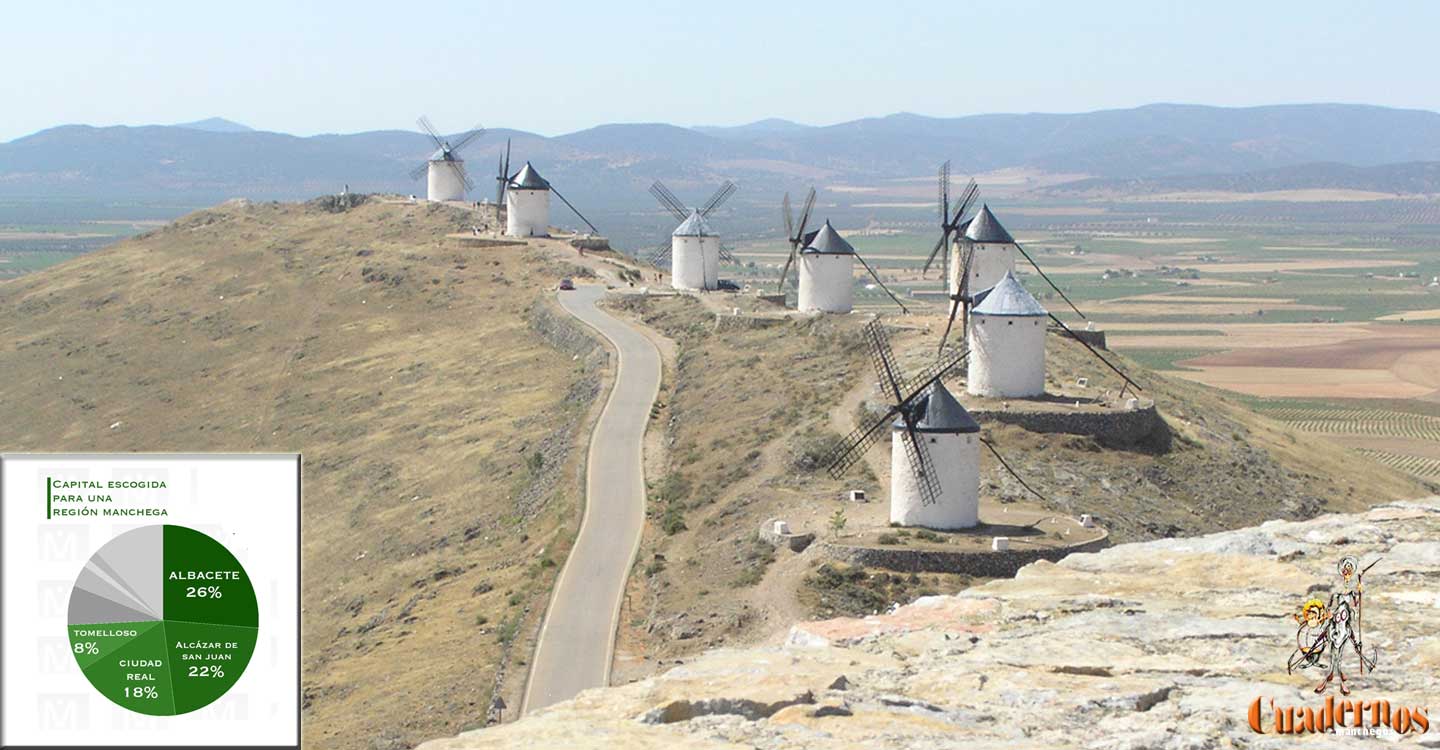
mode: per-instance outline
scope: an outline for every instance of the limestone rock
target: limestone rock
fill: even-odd
[[[1355,699],[1385,699],[1396,705],[1427,707],[1440,688],[1440,498],[1381,506],[1363,514],[1278,523],[1191,539],[1171,539],[1128,545],[1025,567],[1014,579],[998,581],[951,596],[928,597],[884,615],[796,624],[782,647],[714,650],[693,662],[628,686],[593,690],[507,725],[425,743],[421,750],[540,747],[595,748],[1000,748],[1004,747],[1167,748],[1288,745],[1295,739],[1256,734],[1247,725],[1247,710],[1256,697],[1298,707],[1324,705],[1311,690],[1322,675],[1314,670],[1286,674],[1286,662],[1295,644],[1294,610],[1305,597],[1331,591],[1340,556],[1380,561],[1365,577],[1364,643],[1380,649],[1379,669],[1363,676],[1349,674]],[[1440,729],[1405,743],[1433,741]]]

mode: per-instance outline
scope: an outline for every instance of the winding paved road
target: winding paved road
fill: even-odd
[[[585,509],[577,539],[557,580],[538,641],[522,707],[525,713],[571,698],[583,689],[608,685],[619,614],[627,577],[639,544],[644,517],[643,438],[661,378],[660,356],[654,345],[631,326],[597,309],[595,304],[606,292],[602,286],[579,286],[576,290],[559,292],[559,303],[571,314],[598,331],[618,350],[618,371],[611,393],[593,432],[588,450]]]

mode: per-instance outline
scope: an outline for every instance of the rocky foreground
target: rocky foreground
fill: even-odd
[[[424,743],[422,750],[540,747],[591,748],[1006,748],[1015,747],[1178,748],[1352,745],[1358,737],[1321,737],[1305,731],[1307,715],[1317,728],[1355,726],[1355,707],[1364,711],[1363,727],[1408,730],[1387,739],[1440,748],[1440,726],[1428,731],[1428,717],[1440,711],[1440,498],[1382,505],[1362,514],[1326,516],[1192,538],[1132,544],[1025,567],[1015,579],[994,582],[953,596],[927,597],[887,615],[797,624],[784,647],[718,650],[659,676],[622,687],[592,690],[514,723]],[[1364,576],[1363,644],[1378,649],[1378,669],[1361,677],[1353,653],[1343,663],[1353,694],[1318,696],[1312,690],[1324,674],[1315,668],[1288,675],[1285,666],[1297,642],[1293,614],[1306,598],[1326,598],[1338,585],[1336,562],[1347,554],[1376,565]],[[1277,709],[1283,722],[1302,737],[1277,734]]]

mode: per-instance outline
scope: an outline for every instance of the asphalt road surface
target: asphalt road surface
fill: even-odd
[[[638,547],[644,516],[645,491],[642,466],[644,434],[661,377],[660,355],[653,344],[631,326],[595,308],[606,289],[598,286],[579,286],[576,290],[559,292],[559,303],[571,314],[598,331],[619,351],[617,378],[592,435],[588,453],[585,510],[577,540],[562,569],[543,623],[526,690],[522,711],[529,712],[574,697],[579,691],[608,684],[620,608],[628,574]]]

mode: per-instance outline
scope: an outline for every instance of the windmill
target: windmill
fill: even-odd
[[[838,479],[865,455],[887,425],[892,432],[892,482],[892,520],[946,528],[973,526],[978,520],[978,445],[984,445],[1004,468],[1025,489],[1043,500],[1043,496],[1023,481],[988,439],[978,436],[979,426],[942,385],[942,378],[968,359],[969,351],[955,353],[908,379],[900,369],[883,324],[878,319],[868,322],[863,330],[880,386],[891,404],[886,412],[867,425],[858,426],[824,459],[831,477]],[[930,444],[943,451],[938,462],[931,453]],[[963,507],[936,507],[949,500]],[[937,433],[952,437],[943,440]]]
[[[792,209],[788,192],[784,196],[782,202],[782,216],[785,223],[787,239],[790,245],[790,251],[780,277],[776,291],[783,292],[790,268],[794,262],[801,247],[808,243],[808,238],[804,232],[814,206],[816,195],[815,189],[810,187],[797,225]]]
[[[802,312],[847,313],[852,312],[854,288],[853,262],[858,261],[872,277],[877,285],[908,315],[909,310],[884,283],[875,271],[827,220],[817,232],[805,235],[805,243],[798,253],[800,262],[797,309]]]
[[[427,116],[423,115],[416,120],[420,128],[426,132],[437,147],[428,159],[410,172],[412,180],[427,174],[427,198],[432,201],[464,201],[466,189],[473,189],[474,185],[465,172],[463,160],[458,157],[459,151],[486,132],[478,125],[469,131],[460,135],[453,143],[441,137]]]
[[[942,266],[942,277],[947,286],[951,283],[949,268],[949,260],[952,238],[958,240],[968,220],[966,216],[978,198],[979,192],[978,186],[973,179],[969,181],[951,210],[950,190],[951,180],[951,162],[947,160],[940,166],[938,176],[938,198],[937,203],[942,234],[929,255],[922,270],[922,275],[928,272],[936,257],[940,255]]]
[[[894,439],[904,441],[904,451],[923,503],[928,506],[939,501],[941,487],[926,442],[917,430],[918,412],[917,405],[935,383],[967,358],[968,352],[954,353],[947,359],[928,368],[913,378],[906,378],[895,359],[888,334],[879,320],[875,319],[864,325],[863,332],[881,388],[891,405],[885,413],[870,424],[857,427],[825,459],[830,475],[837,479],[862,458],[867,449],[874,444],[885,427],[898,417],[904,424],[903,434],[897,431]]]
[[[555,188],[551,182],[543,178],[528,160],[519,171],[507,177],[497,177],[502,186],[498,194],[505,201],[506,213],[506,235],[516,237],[547,236],[549,224],[550,198],[552,194],[559,199],[597,235],[600,231]],[[508,171],[509,151],[507,142],[507,150],[499,175],[504,175]]]
[[[721,261],[736,263],[736,259],[721,242],[718,234],[712,231],[706,219],[739,189],[734,183],[728,180],[721,184],[705,203],[695,208],[688,208],[658,179],[648,190],[661,206],[680,222],[668,238],[660,243],[649,256],[650,263],[658,268],[669,262],[671,273],[671,286],[677,289],[700,290],[713,290],[719,287],[719,265]]]
[[[1122,370],[1071,329],[1057,316],[1041,307],[1014,277],[1011,271],[1006,269],[993,287],[977,290],[971,287],[975,275],[971,270],[983,248],[1013,249],[1026,259],[1038,274],[1081,319],[1088,319],[1001,224],[987,206],[983,206],[974,218],[962,224],[962,261],[958,282],[951,295],[952,304],[945,328],[938,345],[938,352],[943,353],[957,316],[961,318],[963,336],[967,350],[973,348],[971,340],[971,317],[981,309],[982,300],[992,291],[1006,285],[1006,293],[990,301],[990,306],[1002,308],[991,313],[1002,316],[1046,316],[1062,332],[1079,342],[1095,357],[1124,381],[1120,396],[1129,388],[1141,390],[1140,386]],[[1006,309],[1015,304],[1028,310],[1033,307],[1035,311],[1019,313]],[[985,276],[992,276],[998,266]],[[1021,295],[1029,302],[1018,301]],[[1017,294],[1011,286],[1020,289]],[[1043,340],[1040,346],[1043,355]],[[1005,298],[1002,306],[1000,297]]]

